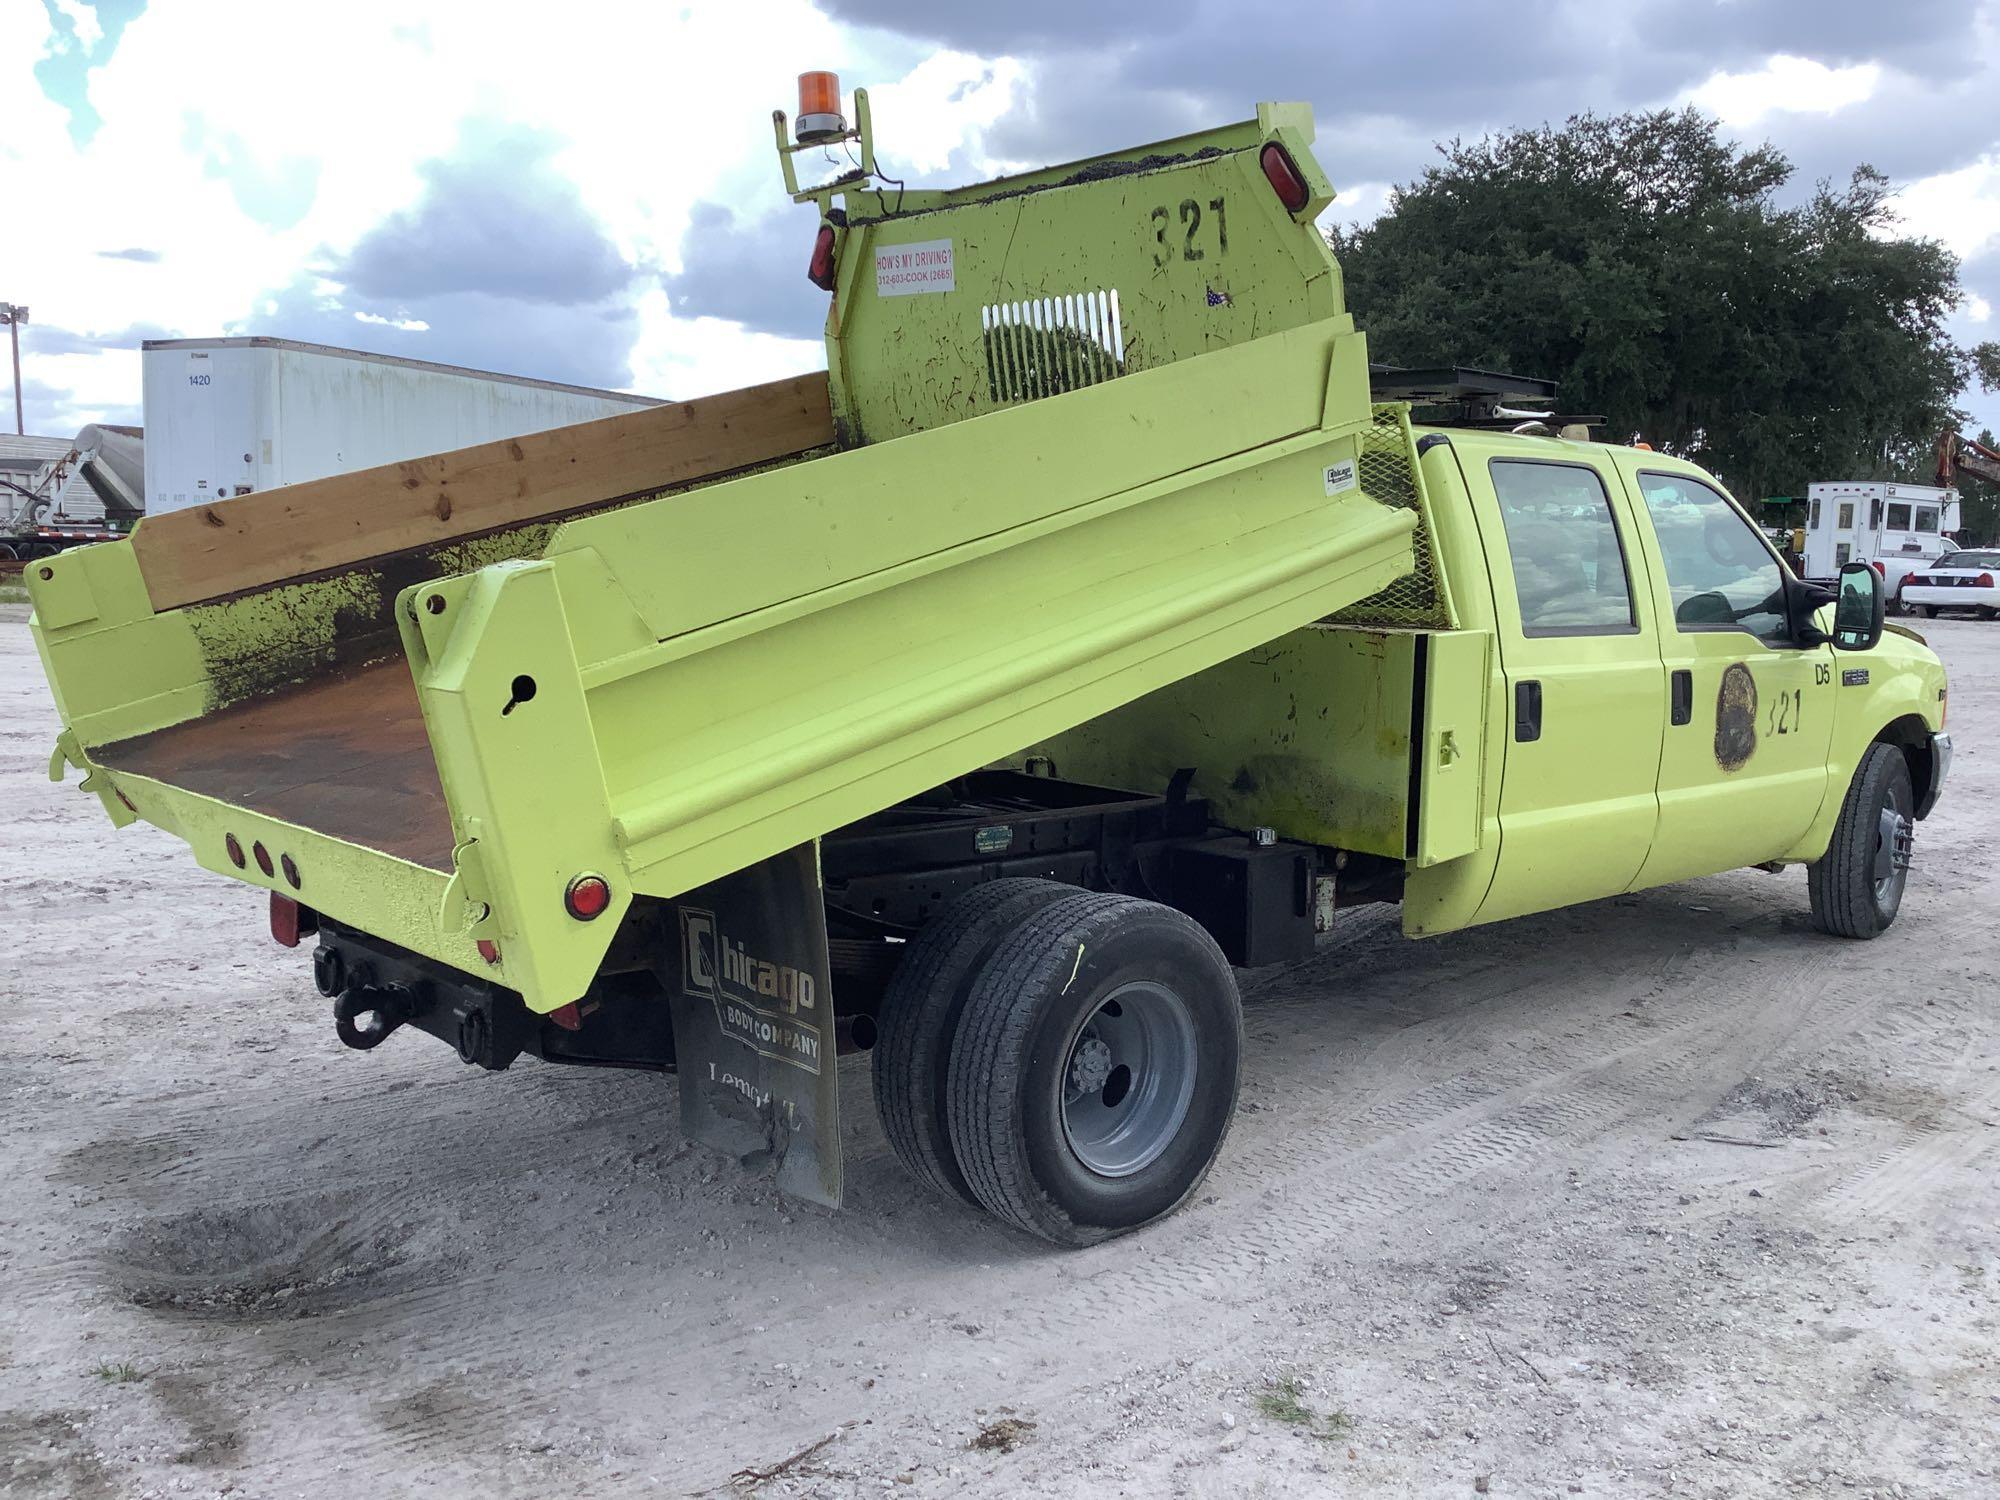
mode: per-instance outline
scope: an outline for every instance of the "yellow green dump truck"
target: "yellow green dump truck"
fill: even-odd
[[[341,1041],[369,1049],[403,1029],[495,1071],[526,1054],[552,1062],[674,1071],[689,1135],[770,1169],[791,1192],[832,1204],[841,1197],[836,1058],[870,1046],[884,1132],[906,1164],[934,1185],[1056,1243],[1087,1243],[1173,1210],[1215,1160],[1237,1100],[1241,1022],[1234,968],[1302,958],[1337,911],[1399,900],[1411,935],[1451,930],[1741,866],[1802,864],[1821,927],[1869,937],[1895,916],[1916,824],[1935,804],[1949,764],[1944,672],[1914,633],[1884,630],[1878,578],[1851,567],[1835,592],[1796,580],[1714,479],[1688,462],[1514,424],[1478,372],[1374,372],[1376,387],[1466,419],[1412,426],[1410,405],[1372,394],[1339,267],[1313,225],[1332,196],[1303,106],[1261,106],[1253,120],[1163,143],[948,192],[877,176],[865,93],[776,130],[786,179],[820,214],[809,273],[829,294],[826,373],[294,486],[145,521],[130,538],[34,563],[34,631],[63,725],[51,772],[74,767],[113,821],[166,829],[215,874],[265,888],[281,942],[315,941],[313,971]],[[847,176],[802,189],[793,165],[827,141],[861,148]]]

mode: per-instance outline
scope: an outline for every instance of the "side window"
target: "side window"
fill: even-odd
[[[1838,529],[1843,531],[1852,530],[1854,522],[1854,506],[1852,502],[1843,502],[1839,505],[1838,514]]]
[[[1882,525],[1883,513],[1883,501],[1877,496],[1871,500],[1870,513],[1870,527],[1876,529],[1880,529]]]
[[[1915,510],[1915,530],[1920,533],[1936,535],[1939,531],[1939,512],[1935,507],[1919,506]]]
[[[1911,508],[1909,504],[1892,502],[1888,507],[1888,529],[1898,531],[1907,531],[1911,529]]]
[[[1718,492],[1696,481],[1672,475],[1643,473],[1639,482],[1658,541],[1677,623],[1682,630],[1741,628],[1771,643],[1790,643],[1781,566],[1740,513]]]
[[[1603,481],[1592,469],[1578,465],[1495,459],[1489,466],[1511,557],[1523,631],[1528,636],[1616,633],[1634,630],[1635,622],[1624,555]]]
[[[1821,502],[1815,499],[1810,501],[1809,514],[1809,529],[1815,530],[1819,529],[1821,522]]]
[[[1836,545],[1836,567],[1843,567],[1851,560],[1852,548],[1850,544],[1842,542]]]

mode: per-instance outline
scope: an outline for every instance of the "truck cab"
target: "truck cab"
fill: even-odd
[[[1914,786],[1927,789],[1936,779],[1934,737],[1943,727],[1944,671],[1934,655],[1907,634],[1877,632],[1866,648],[1839,650],[1819,595],[1793,577],[1749,518],[1713,478],[1691,463],[1641,449],[1509,435],[1434,433],[1420,439],[1440,539],[1483,563],[1457,571],[1467,612],[1493,631],[1492,687],[1504,706],[1504,729],[1490,749],[1499,777],[1491,877],[1470,920],[1487,921],[1739,867],[1807,861],[1823,850],[1853,769],[1870,745],[1885,737],[1906,753]],[[1462,913],[1480,880],[1458,877],[1454,910]]]
[[[1061,770],[1116,784],[1155,786],[1180,766],[1225,822],[1340,851],[1342,899],[1400,899],[1406,933],[1430,935],[1741,867],[1822,863],[1855,778],[1875,745],[1889,746],[1908,782],[1883,836],[1880,901],[1844,919],[1854,935],[1875,935],[1894,917],[1913,824],[1931,809],[1949,763],[1944,668],[1914,632],[1875,623],[1884,600],[1879,576],[1859,562],[1840,574],[1844,630],[1832,590],[1798,580],[1719,482],[1692,463],[1639,448],[1466,428],[1413,428],[1419,569],[1393,586],[1249,656],[1189,679],[1035,748]]]

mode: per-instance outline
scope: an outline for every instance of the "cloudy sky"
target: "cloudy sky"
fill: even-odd
[[[1258,98],[1307,98],[1319,117],[1319,154],[1342,195],[1331,217],[1366,219],[1432,158],[1433,141],[1565,116],[1695,102],[1748,142],[1771,140],[1794,159],[1801,184],[1869,161],[1899,183],[1906,231],[1940,239],[1962,257],[1967,298],[1953,325],[1962,343],[2000,335],[2000,0],[1547,0],[1536,6],[1376,0],[1018,0],[997,7],[922,0],[565,0],[564,4],[270,0],[0,0],[0,298],[31,305],[22,351],[29,430],[65,436],[90,419],[139,420],[138,341],[150,337],[265,333],[680,398],[820,366],[823,300],[802,277],[814,221],[779,191],[767,114],[790,102],[797,70],[825,66],[870,87],[883,166],[916,182],[962,181],[1156,139],[1245,116]],[[2000,427],[2000,397],[1966,396],[1979,421]]]

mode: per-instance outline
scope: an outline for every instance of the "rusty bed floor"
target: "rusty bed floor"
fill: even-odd
[[[407,663],[398,657],[308,683],[145,736],[97,748],[93,756],[102,764],[249,809],[434,869],[450,871],[453,836],[439,778]]]

